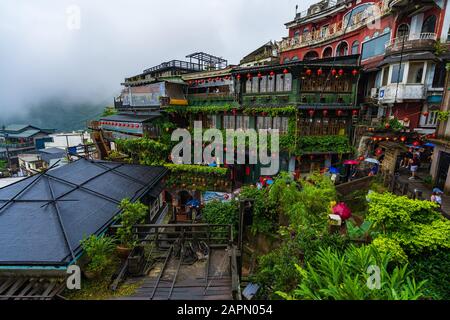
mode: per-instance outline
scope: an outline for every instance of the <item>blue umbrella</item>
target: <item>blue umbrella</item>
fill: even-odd
[[[426,147],[430,147],[434,148],[435,146],[435,144],[429,142],[423,145]]]
[[[442,190],[438,188],[434,188],[433,191],[433,193],[443,193],[443,191]]]
[[[275,182],[272,180],[267,180],[266,183],[267,185],[271,185]]]
[[[212,167],[217,167],[217,164],[215,163],[211,163],[207,166]]]
[[[335,167],[330,167],[329,172],[332,174],[339,174],[339,169]]]
[[[198,207],[200,206],[200,202],[198,200],[194,199],[186,203],[187,206]]]

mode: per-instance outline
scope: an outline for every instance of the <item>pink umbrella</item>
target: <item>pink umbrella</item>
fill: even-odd
[[[360,162],[356,160],[348,160],[344,162],[344,165],[358,165]]]
[[[340,203],[333,207],[333,213],[340,216],[343,221],[348,220],[352,215],[350,208],[344,203]]]

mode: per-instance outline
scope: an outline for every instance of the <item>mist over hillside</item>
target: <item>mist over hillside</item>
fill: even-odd
[[[16,114],[12,115],[4,114],[0,114],[0,126],[16,123],[17,124],[29,124],[44,128],[55,129],[59,132],[64,131],[73,131],[86,129],[87,121],[98,119],[103,112],[104,108],[108,105],[107,101],[96,103],[84,102],[80,103],[64,102],[58,99],[54,99],[31,106],[27,112],[18,115]]]

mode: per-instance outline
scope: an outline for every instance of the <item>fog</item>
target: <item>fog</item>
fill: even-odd
[[[72,104],[83,103],[102,103],[111,99],[120,92],[120,84],[125,77],[140,73],[147,68],[172,59],[183,59],[187,54],[202,51],[223,57],[231,63],[238,63],[243,56],[270,40],[279,40],[288,34],[284,24],[294,18],[296,3],[301,11],[307,9],[308,5],[317,1],[281,0],[131,0],[124,1],[88,0],[32,0],[1,0],[0,5],[0,119],[24,115],[34,106],[38,106],[49,99],[56,99]],[[75,18],[79,8],[80,19]]]

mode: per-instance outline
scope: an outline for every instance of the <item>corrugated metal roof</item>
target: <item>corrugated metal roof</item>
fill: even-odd
[[[41,131],[36,129],[32,129],[17,133],[9,133],[8,136],[10,138],[29,138],[39,133],[41,133]]]
[[[27,178],[4,188],[0,189],[0,265],[29,266],[35,265],[44,266],[52,266],[67,265],[81,252],[80,241],[86,236],[100,233],[112,223],[114,217],[119,213],[118,204],[123,198],[139,199],[161,180],[168,170],[162,167],[152,167],[106,162],[97,162],[81,159],[65,166]]]

